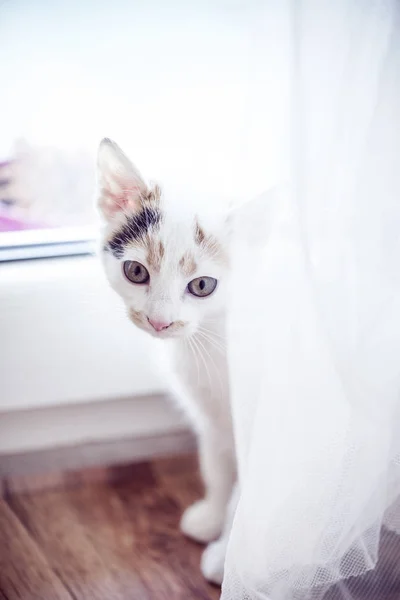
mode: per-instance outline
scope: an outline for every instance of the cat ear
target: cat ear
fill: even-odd
[[[149,193],[148,187],[140,173],[115,142],[105,137],[101,142],[99,147],[97,161],[98,204],[99,208],[106,220],[110,220],[114,216],[121,211],[133,213],[138,212],[141,208],[143,199],[145,199]]]

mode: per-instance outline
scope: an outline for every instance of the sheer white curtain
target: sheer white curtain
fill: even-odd
[[[229,333],[234,420],[239,464],[241,493],[229,546],[222,595],[223,600],[359,598],[350,578],[363,575],[376,567],[380,540],[386,527],[400,531],[396,501],[400,490],[400,4],[395,0],[266,0],[257,4],[254,16],[255,64],[262,64],[267,80],[276,69],[274,95],[281,95],[279,149],[286,145],[287,181],[264,201],[268,209],[257,220],[261,234],[248,243],[243,225],[237,236]],[[262,98],[250,100],[250,113],[262,120]],[[264,89],[258,75],[253,89]],[[377,590],[370,587],[370,600],[376,599]],[[337,583],[330,597],[329,587]]]

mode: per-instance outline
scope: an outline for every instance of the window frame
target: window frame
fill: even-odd
[[[0,232],[0,263],[13,261],[39,259],[44,258],[54,258],[66,256],[80,256],[92,254],[96,252],[97,232],[95,227],[83,226],[77,227],[64,227],[56,228],[24,230],[4,232]]]

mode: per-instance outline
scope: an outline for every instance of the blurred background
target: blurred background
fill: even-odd
[[[282,127],[282,98],[277,92],[278,70],[265,66],[265,58],[256,45],[262,40],[262,2],[233,0],[178,2],[117,0],[111,4],[103,1],[15,0],[0,3],[0,222],[0,455],[105,440],[185,432],[185,427],[164,399],[164,385],[152,360],[151,341],[128,323],[118,300],[108,288],[94,253],[100,223],[94,209],[95,157],[98,141],[105,136],[114,138],[148,177],[187,186],[188,191],[211,188],[223,197],[250,197],[277,179],[281,162],[277,133]]]
[[[58,2],[16,0],[1,3],[1,45],[0,78],[4,90],[0,102],[1,134],[0,145],[1,231],[51,227],[83,226],[92,224],[93,157],[98,141],[106,135],[115,138],[145,170],[161,178],[174,176],[189,182],[201,172],[202,176],[223,189],[236,192],[241,184],[234,167],[245,158],[250,145],[253,157],[265,144],[255,149],[248,112],[254,68],[251,58],[254,53],[254,21],[250,19],[259,4],[234,1],[202,2],[116,1],[111,12],[108,3],[90,0],[80,3],[74,0],[66,5]]]

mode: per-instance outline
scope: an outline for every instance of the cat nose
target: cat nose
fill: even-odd
[[[168,323],[168,322],[163,321],[155,320],[148,318],[148,320],[151,325],[155,330],[156,332],[160,332],[168,328],[171,324],[171,322]]]

